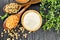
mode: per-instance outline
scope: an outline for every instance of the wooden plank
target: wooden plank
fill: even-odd
[[[39,29],[39,30],[30,34],[27,39],[22,38],[22,40],[60,40],[60,34],[55,33],[57,32],[49,31],[45,31],[45,32],[41,29]],[[0,0],[0,15],[4,15],[3,8],[4,5],[11,2],[14,2],[16,0],[12,1],[14,0]],[[34,5],[30,5],[32,6],[28,9],[33,9],[39,11],[39,4],[37,5],[38,4]],[[0,36],[0,40],[6,40],[8,36],[7,34],[4,34],[4,38],[1,38]],[[2,21],[0,19],[0,30],[1,28],[0,33],[1,33],[3,29],[2,25]],[[19,39],[20,39],[20,38],[19,37]]]

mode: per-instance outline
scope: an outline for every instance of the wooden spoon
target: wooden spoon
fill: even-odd
[[[29,4],[36,4],[41,2],[41,0],[30,0],[30,2],[23,4],[24,3],[20,4],[20,8],[21,7],[20,9],[23,7]]]
[[[30,2],[23,4],[24,3],[20,4],[20,8],[21,7],[20,9],[23,7],[29,4],[36,4],[41,2],[41,0],[30,0]]]
[[[35,4],[40,2],[40,0],[34,0],[33,1],[31,0],[31,2],[28,3],[29,5],[26,6],[26,7],[23,8],[18,14],[12,15],[7,18],[6,20],[4,21],[3,25],[4,29],[8,30],[9,28],[10,30],[14,28],[16,28],[17,25],[18,25],[20,18],[24,11],[32,4]],[[9,26],[7,26],[7,21],[8,21],[8,18],[12,16],[12,19],[15,19],[15,18],[13,18],[14,16],[16,16],[18,20],[14,20],[14,21],[12,21],[10,20],[10,22],[8,22],[8,24]],[[11,26],[10,22],[14,24],[12,27]],[[8,28],[8,27],[10,27]],[[11,18],[10,18],[11,19]],[[17,21],[18,21],[18,22]],[[16,23],[17,22],[17,23]]]
[[[36,4],[41,2],[41,0],[30,0],[30,2],[26,3],[21,5],[21,7],[23,7],[29,4]]]

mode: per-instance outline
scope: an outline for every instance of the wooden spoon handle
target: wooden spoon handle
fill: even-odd
[[[31,2],[28,3],[20,5],[23,7],[29,4],[31,4]]]
[[[31,1],[25,4],[22,4],[22,8],[23,7],[29,4],[36,4],[41,2],[41,0],[29,0]]]
[[[21,14],[32,4],[30,4],[26,6],[17,14]]]
[[[20,12],[17,13],[19,14],[15,14],[20,18],[23,13],[31,4],[28,4],[30,5],[26,5]]]
[[[36,4],[41,2],[41,0],[31,0],[31,1],[25,4],[23,4],[22,3],[21,8],[27,5],[32,4]]]

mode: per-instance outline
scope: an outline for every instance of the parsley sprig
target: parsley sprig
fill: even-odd
[[[0,16],[0,19],[3,20],[9,15],[7,13],[2,16]]]

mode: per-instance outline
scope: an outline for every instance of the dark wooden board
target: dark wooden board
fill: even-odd
[[[60,40],[60,32],[59,34],[55,33],[57,32],[53,30],[51,31],[44,31],[41,29],[40,29],[37,31],[32,33],[27,37],[29,38],[24,39],[26,38],[22,38],[22,40]],[[4,15],[3,8],[4,5],[15,1],[13,0],[0,0],[0,15]],[[3,31],[3,26],[2,25],[3,21],[1,19],[0,22],[0,40],[5,40],[9,37],[7,35],[9,34],[4,34],[4,35],[3,39],[1,36],[1,32]],[[31,5],[29,8],[29,9],[33,9],[39,11],[39,7],[40,9],[39,4],[35,4],[37,5]],[[19,40],[21,38],[17,39]]]

